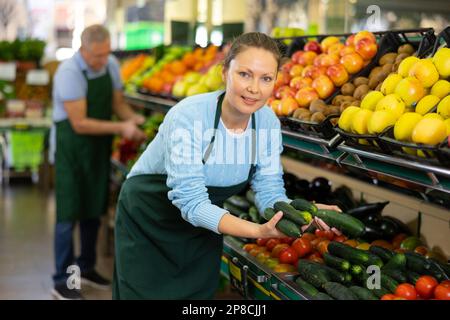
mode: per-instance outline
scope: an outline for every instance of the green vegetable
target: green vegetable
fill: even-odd
[[[326,294],[322,292],[317,293],[314,297],[314,300],[334,300],[333,298]]]
[[[300,212],[290,205],[288,203],[280,201],[281,202],[276,202],[274,205],[274,209],[277,211],[282,211],[284,215],[282,216],[294,222],[299,225],[303,225],[307,224],[312,220],[312,216],[307,212]],[[305,215],[308,213],[309,217]]]
[[[380,277],[381,285],[384,289],[385,288],[391,292],[394,293],[399,283],[391,277],[383,273],[381,273]]]
[[[350,268],[350,262],[349,262],[346,260],[339,257],[334,256],[326,252],[323,255],[324,261],[327,265],[336,269],[343,271],[348,271]]]
[[[367,251],[355,248],[345,244],[333,241],[328,244],[328,251],[329,253],[347,260],[355,264],[360,264],[365,266],[376,265],[382,268],[383,264],[381,259],[377,256]]]
[[[405,255],[401,253],[396,253],[386,264],[383,268],[383,270],[393,269],[394,270],[404,270],[406,266],[407,260]]]
[[[248,210],[250,207],[250,205],[246,198],[239,196],[235,195],[227,199],[226,201],[239,208],[243,210]]]
[[[383,261],[383,262],[387,262],[394,256],[394,252],[388,249],[379,246],[372,245],[369,249],[370,252],[380,257]]]
[[[228,200],[224,202],[223,207],[226,210],[231,214],[238,217],[244,214],[247,215],[248,215],[247,212],[236,206],[232,204],[228,201]]]
[[[276,228],[283,233],[288,236],[297,238],[301,236],[301,232],[298,226],[293,222],[287,219],[283,218],[276,224]],[[266,220],[270,220],[276,213],[272,208],[266,208],[264,212],[264,217]]]
[[[350,270],[351,274],[356,275],[354,276],[360,275],[364,272],[364,268],[360,265],[352,265],[350,268]]]
[[[352,286],[348,288],[361,300],[378,300],[378,297],[373,293],[369,289],[357,286]]]
[[[383,267],[382,273],[383,273],[400,283],[404,283],[408,282],[408,277],[407,279],[406,273],[401,270],[397,269],[386,269],[386,271]]]
[[[300,276],[295,279],[295,283],[300,287],[301,291],[311,297],[313,297],[319,293],[319,292],[315,287],[304,280],[303,280]]]
[[[421,276],[417,273],[413,271],[406,270],[406,274],[408,281],[406,281],[414,285],[415,285],[417,281],[420,277]]]
[[[294,200],[289,204],[292,206],[296,209],[300,211],[306,211],[310,213],[314,213],[318,210],[316,206],[310,202],[304,199],[298,198]]]
[[[309,283],[315,287],[319,289],[326,283],[330,281],[329,275],[325,270],[316,267],[318,266],[305,260],[299,260],[298,265],[298,271],[301,277]]]
[[[317,210],[313,215],[321,219],[327,224],[331,227],[335,227],[347,235],[355,238],[363,235],[365,230],[365,225],[359,220],[351,216],[344,213],[340,213],[336,211],[328,210]]]
[[[373,294],[379,298],[380,298],[386,294],[389,294],[390,292],[384,288],[379,288],[381,289],[370,289],[370,290]]]
[[[339,283],[333,282],[326,282],[323,287],[328,294],[332,297],[339,300],[358,300],[358,297],[349,289],[343,285]]]
[[[260,223],[260,217],[258,211],[256,207],[252,206],[250,208],[248,213],[250,217],[252,222],[259,223]]]

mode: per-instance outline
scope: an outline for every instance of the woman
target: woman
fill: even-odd
[[[255,193],[255,201],[260,212],[278,201],[288,201],[283,185],[280,155],[282,148],[279,121],[270,108],[263,106],[272,93],[281,57],[276,43],[269,37],[261,33],[247,33],[237,38],[232,45],[223,63],[223,76],[226,86],[225,92],[219,91],[190,97],[180,102],[169,111],[157,135],[132,169],[122,188],[118,203],[115,232],[116,246],[113,299],[212,299],[219,283],[219,273],[222,250],[222,234],[251,238],[285,237],[274,227],[283,215],[280,211],[267,223],[260,225],[237,218],[221,208],[224,200],[244,190],[249,182]]]

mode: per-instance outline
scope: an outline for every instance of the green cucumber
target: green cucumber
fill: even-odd
[[[358,300],[358,297],[349,289],[343,285],[339,283],[333,282],[326,282],[323,287],[328,294],[332,297],[339,300]]]
[[[394,270],[404,270],[406,267],[407,260],[405,255],[402,253],[397,253],[383,266],[383,270],[393,269]]]
[[[310,202],[304,199],[298,198],[296,199],[295,199],[289,204],[292,206],[296,209],[300,211],[306,211],[310,213],[314,213],[318,210],[316,206]]]
[[[251,204],[255,204],[255,193],[252,189],[248,189],[248,191],[246,193],[246,197],[247,201],[251,203]]]
[[[365,225],[359,220],[349,215],[344,213],[340,213],[336,211],[328,210],[317,210],[313,215],[321,219],[327,224],[331,227],[334,227],[338,229],[348,236],[355,238],[363,235],[365,230]]]
[[[279,201],[274,204],[274,207],[275,211],[282,211],[284,215],[283,217],[292,221],[298,224],[299,225],[305,225],[309,223],[312,219],[312,217],[307,211],[306,213],[311,217],[307,219],[306,220],[305,214],[297,210],[289,204],[285,202]]]
[[[364,272],[365,268],[363,266],[359,265],[353,265],[350,267],[350,271],[352,275],[357,276],[361,275]]]
[[[369,247],[369,250],[370,252],[380,257],[383,261],[383,262],[387,262],[394,256],[394,252],[390,250],[379,246],[373,245]]]
[[[289,220],[283,218],[281,219],[280,219],[276,225],[276,228],[283,233],[288,236],[297,238],[301,236],[301,232],[298,226],[293,222]],[[272,208],[266,208],[264,212],[264,217],[266,220],[270,220],[276,213]]]
[[[323,255],[324,261],[327,265],[333,268],[337,269],[341,271],[348,271],[350,268],[350,262],[346,260],[339,257],[334,256],[326,252]]]
[[[295,279],[295,282],[299,287],[301,290],[301,292],[306,294],[310,297],[312,297],[316,296],[319,291],[312,285],[306,281],[304,280],[299,276]]]
[[[392,293],[394,293],[399,283],[391,277],[383,273],[381,273],[380,278],[381,285],[382,287],[387,289],[388,290]]]
[[[235,195],[226,200],[226,201],[239,208],[243,210],[248,210],[250,206],[250,205],[246,198],[241,196]]]
[[[382,272],[400,283],[404,283],[408,282],[408,277],[407,279],[406,273],[401,270],[397,269],[386,269],[386,270],[383,268]]]
[[[406,270],[406,274],[408,281],[406,281],[414,285],[415,285],[417,281],[420,277],[421,276],[417,273],[413,271]]]
[[[325,270],[316,267],[318,266],[312,263],[308,263],[311,261],[303,260],[299,260],[297,268],[300,275],[303,279],[318,289],[321,289],[325,283],[329,282],[330,280],[329,274]]]
[[[333,298],[326,294],[322,292],[320,292],[314,296],[314,300],[334,300]]]
[[[353,277],[351,273],[347,272],[345,272],[344,275],[344,284],[348,285],[352,284],[353,280]]]
[[[261,222],[260,221],[260,217],[258,211],[256,207],[252,206],[249,210],[248,213],[250,217],[252,222],[257,223]]]
[[[412,252],[405,252],[404,254],[406,257],[406,265],[407,269],[415,272],[421,275],[427,275],[431,273],[430,270],[431,267],[429,263],[426,259],[426,258],[419,254]]]
[[[376,265],[381,268],[383,265],[381,258],[365,250],[358,249],[342,243],[333,241],[328,244],[328,253],[332,254],[347,260],[355,264],[360,264],[365,266]]]
[[[223,207],[226,210],[231,214],[237,217],[238,217],[243,214],[247,214],[247,212],[241,209],[241,208],[234,205],[227,200],[227,201],[224,202]]]
[[[377,296],[369,290],[369,289],[357,286],[352,286],[348,288],[361,300],[379,300]]]

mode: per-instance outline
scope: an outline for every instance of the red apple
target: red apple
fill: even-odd
[[[331,45],[328,50],[328,54],[333,54],[339,56],[340,51],[344,48],[345,48],[345,45],[341,43],[336,43],[332,45]]]
[[[376,42],[372,42],[370,39],[366,38],[360,40],[356,43],[355,48],[356,52],[365,60],[369,60],[373,58],[376,54],[377,52],[377,46]]]
[[[343,56],[342,58],[341,56],[340,62],[344,67],[349,74],[353,74],[358,72],[359,71],[363,68],[364,61],[363,59],[358,53],[354,52]]]
[[[337,55],[331,54],[327,54],[322,58],[320,62],[320,66],[324,67],[328,67],[336,64],[339,63],[340,57]]]
[[[302,88],[306,87],[311,86],[312,82],[312,79],[308,77],[305,77],[299,76],[294,78],[293,78],[290,83],[290,87],[296,91],[297,91]]]
[[[289,61],[285,63],[284,63],[281,68],[281,72],[284,72],[289,73],[290,70],[294,64],[294,62],[293,61]]]
[[[317,41],[308,41],[305,45],[304,47],[304,51],[312,51],[318,54],[322,53],[320,45]]]
[[[323,53],[321,54],[320,54],[314,59],[313,64],[315,66],[321,66],[321,61],[326,55],[327,54]]]
[[[366,30],[356,33],[354,37],[353,44],[356,46],[357,43],[363,39],[367,39],[369,42],[376,43],[376,38],[373,33],[370,32]]]
[[[312,87],[312,88],[316,90],[318,94],[321,99],[325,99],[327,98],[333,93],[334,89],[334,85],[330,78],[328,76],[324,75],[320,75],[320,76],[313,80]]]
[[[293,78],[301,75],[303,68],[303,66],[299,64],[294,64],[291,68],[289,74],[291,77],[291,81],[292,79]]]
[[[317,56],[317,53],[312,51],[306,51],[308,52],[304,52],[304,53],[300,58],[299,56],[298,62],[299,64],[304,66],[311,65],[313,64],[314,60]]]
[[[320,76],[321,75],[326,75],[327,67],[319,66],[321,67],[314,66],[313,67],[310,72],[309,72],[307,76],[313,79],[313,80]]]
[[[345,44],[347,46],[354,46],[354,41],[355,35],[353,34],[351,35],[346,39]]]
[[[329,36],[325,38],[321,41],[321,48],[322,52],[327,53],[329,48],[332,45],[340,42],[338,37],[333,36]]]
[[[348,82],[349,78],[349,76],[346,70],[342,64],[336,64],[329,67],[328,67],[326,75],[331,79],[335,86],[339,87]]]
[[[356,52],[355,49],[356,48],[352,45],[350,46],[346,46],[342,49],[341,50],[339,53],[340,57],[344,56],[344,55]]]
[[[288,85],[291,79],[289,73],[285,72],[279,72],[276,79],[274,87],[277,88],[281,87],[285,85]]]
[[[311,87],[306,87],[299,90],[296,95],[295,98],[298,103],[299,106],[305,108],[309,107],[310,103],[314,100],[319,99],[319,96],[317,92]]]
[[[274,95],[276,99],[281,99],[285,97],[290,96],[294,97],[295,95],[295,91],[290,87],[286,85],[279,88],[275,91],[275,95]]]
[[[300,50],[295,52],[294,52],[291,58],[293,63],[297,64],[299,60],[299,59],[304,53],[304,51]]]
[[[281,104],[281,100],[276,99],[274,100],[270,103],[270,106],[276,115],[281,115],[281,108],[280,110]]]

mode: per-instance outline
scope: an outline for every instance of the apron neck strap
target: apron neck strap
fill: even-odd
[[[222,110],[222,106],[225,95],[223,92],[218,98],[216,111],[215,115],[213,135],[207,148],[204,156],[201,163],[205,164],[211,154],[215,139],[216,134],[218,127],[221,115]],[[255,165],[256,149],[256,129],[255,114],[253,113],[251,117],[252,127],[252,154],[251,165],[248,180],[250,180],[253,175],[256,169]]]

